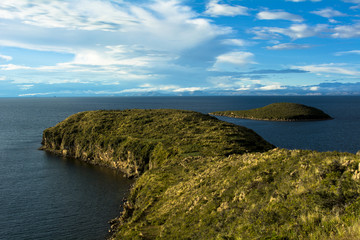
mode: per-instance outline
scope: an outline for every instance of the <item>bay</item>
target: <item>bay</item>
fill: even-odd
[[[102,97],[80,98],[0,98],[0,235],[2,239],[105,239],[108,233],[108,221],[120,214],[122,199],[126,196],[133,181],[124,178],[119,174],[111,170],[89,165],[73,160],[68,160],[37,150],[41,145],[42,131],[56,124],[72,114],[82,111],[104,109],[127,109],[136,108],[147,109],[166,108],[191,110],[207,113],[215,111],[249,109],[263,106],[275,102],[296,102],[319,108],[335,118],[333,120],[308,122],[277,122],[259,121],[219,117],[220,119],[251,128],[268,141],[279,147],[293,149],[308,149],[322,151],[345,151],[355,153],[360,149],[360,127],[360,97],[314,97],[279,96],[257,97],[236,97]]]

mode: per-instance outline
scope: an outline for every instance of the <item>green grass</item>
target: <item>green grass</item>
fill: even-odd
[[[332,118],[321,110],[311,107],[300,104],[292,103],[274,103],[264,107],[255,109],[234,111],[219,111],[211,113],[213,115],[233,117],[237,118],[241,118],[261,120],[284,121],[293,121],[316,120],[326,120]]]
[[[168,161],[189,156],[226,156],[231,154],[258,151],[264,151],[274,147],[251,130],[232,124],[220,121],[214,117],[196,112],[179,110],[146,110],[134,109],[121,111],[92,111],[75,114],[51,128],[45,130],[43,134],[43,149],[67,156],[78,158],[91,163],[103,165],[119,169],[129,176],[138,176],[147,169],[154,168],[164,164]]]
[[[333,152],[322,153],[314,151],[276,149],[263,153],[252,153],[232,155],[228,157],[195,157],[185,158],[178,162],[148,171],[139,178],[132,190],[123,217],[119,219],[113,239],[315,239],[359,239],[360,189],[359,171],[360,157],[353,154]]]

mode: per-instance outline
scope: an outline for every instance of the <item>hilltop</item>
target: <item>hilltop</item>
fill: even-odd
[[[259,120],[282,121],[299,121],[320,120],[324,120],[333,119],[329,115],[325,113],[321,110],[316,108],[300,104],[294,103],[274,103],[264,107],[253,109],[248,110],[228,111],[218,111],[209,114],[220,116],[225,116],[229,117],[250,119]]]

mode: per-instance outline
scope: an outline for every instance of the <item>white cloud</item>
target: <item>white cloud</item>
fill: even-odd
[[[173,91],[180,88],[179,86],[175,85],[157,85],[157,86],[150,84],[143,84],[136,88],[131,88],[123,90],[117,93],[131,93],[136,92],[140,93],[145,92],[164,91]]]
[[[267,49],[272,50],[281,50],[298,49],[304,49],[311,48],[312,46],[308,44],[302,44],[286,43],[282,43],[284,44],[279,44],[271,46],[266,47]]]
[[[11,64],[6,64],[4,65],[0,65],[0,69],[5,71],[18,70],[31,69],[31,67],[19,65]]]
[[[104,31],[117,30],[119,26],[124,24],[129,25],[136,23],[136,19],[127,13],[126,10],[119,7],[115,8],[115,6],[109,2],[94,0],[90,2],[87,0],[80,0],[75,2],[54,0],[36,1],[36,2],[29,0],[14,1],[10,0],[2,0],[0,8],[0,18],[13,20],[16,19],[21,20],[23,23],[48,28],[62,28],[88,30],[102,30]]]
[[[311,13],[321,16],[325,18],[330,18],[342,16],[346,16],[346,14],[340,12],[329,7],[321,10],[316,11],[312,11]]]
[[[10,64],[0,65],[0,69],[6,71],[14,71],[17,83],[40,83],[58,83],[74,77],[84,79],[81,81],[97,82],[104,84],[117,82],[161,79],[166,75],[161,73],[179,67],[174,62],[180,55],[184,51],[203,44],[221,35],[232,32],[230,27],[216,26],[211,20],[199,17],[197,13],[177,0],[161,0],[134,2],[95,0],[68,1],[52,0],[37,1],[25,0],[17,1],[5,0],[0,3],[0,20],[5,19],[6,24],[0,24],[0,31],[4,29],[0,41],[0,45],[42,51],[66,53],[73,60],[49,64],[45,62],[36,66],[29,66]],[[0,56],[0,60],[10,60],[9,56]],[[10,26],[21,26],[21,29]],[[46,78],[50,73],[52,78]],[[42,76],[34,78],[35,74]]]
[[[207,80],[213,85],[212,89],[223,90],[231,91],[235,90],[236,91],[253,90],[259,87],[260,86],[262,86],[261,81],[262,80],[257,80],[251,79],[247,77],[243,77],[225,76],[218,76],[214,77],[211,77]]]
[[[189,92],[202,91],[208,89],[207,87],[181,87],[177,85],[155,85],[151,84],[147,83],[149,84],[143,84],[136,88],[131,88],[120,91],[116,93],[138,93],[157,92],[169,92],[180,93]]]
[[[58,38],[65,38],[62,42],[56,39],[60,44],[68,42],[70,37],[73,41],[79,38],[86,37],[86,41],[79,40],[81,43],[95,41],[101,39],[105,39],[108,43],[113,38],[112,42],[119,44],[138,44],[158,49],[181,50],[193,47],[200,43],[232,31],[230,27],[220,27],[212,24],[211,20],[199,17],[197,13],[177,0],[158,0],[141,3],[143,4],[118,1],[82,0],[73,2],[56,0],[50,1],[39,1],[35,2],[30,0],[15,1],[9,0],[3,0],[0,6],[0,19],[12,20],[8,23],[14,24],[19,22],[22,29],[13,34],[18,37],[18,32],[24,32],[28,30],[26,39],[37,38],[44,38],[45,35],[50,38],[47,34],[55,29],[59,29],[70,36],[65,36],[57,35]],[[31,27],[37,30],[37,35],[31,36]],[[103,31],[107,33],[100,35],[95,31]],[[9,39],[7,44],[11,44],[14,39]],[[82,31],[69,31],[70,30],[84,30]],[[51,42],[49,38],[46,42]],[[45,39],[41,39],[43,43]]]
[[[263,20],[286,20],[298,22],[302,22],[304,20],[301,16],[278,10],[279,11],[264,11],[260,12],[257,14],[257,18]]]
[[[280,84],[280,83],[268,81],[260,80],[256,80],[245,77],[223,76],[215,76],[217,77],[213,77],[209,78],[209,82],[213,84],[213,88],[218,90],[235,91],[265,91],[278,90],[287,89],[287,87]]]
[[[347,66],[347,64],[340,64],[330,63],[328,64],[309,65],[303,66],[293,66],[294,69],[298,69],[318,74],[339,74],[343,75],[360,76],[360,71],[351,67]]]
[[[352,3],[357,5],[350,7],[350,9],[360,9],[360,0],[343,0],[343,2]]]
[[[35,86],[33,84],[29,84],[27,85],[19,85],[18,87],[22,90],[27,90]]]
[[[4,59],[6,61],[11,61],[13,58],[11,56],[3,55],[0,54],[0,59]]]
[[[324,24],[319,24],[312,26],[305,24],[292,24],[289,28],[271,27],[255,27],[248,32],[255,34],[255,39],[277,39],[283,36],[287,36],[295,40],[296,39],[311,37],[316,36],[326,36],[334,38],[353,38],[360,37],[360,21],[356,21],[354,24],[344,25],[338,25],[334,27]]]
[[[350,7],[352,8],[350,9],[360,8],[360,0],[342,0],[343,2],[357,4],[357,6]]]
[[[221,4],[217,3],[220,1],[216,0],[210,0],[210,1],[207,5],[205,13],[209,15],[214,17],[221,16],[231,16],[244,15],[248,15],[248,10],[250,10],[246,7],[240,6],[239,5],[233,6],[226,4]]]
[[[337,38],[351,38],[360,37],[360,22],[356,22],[355,24],[349,25],[343,25],[335,27],[333,31],[332,37]]]
[[[314,26],[310,26],[306,24],[292,24],[289,28],[269,27],[256,27],[249,31],[256,35],[255,39],[267,39],[280,38],[282,34],[283,35],[287,36],[295,40],[296,39],[311,37],[321,33],[327,30],[328,26],[323,24],[319,24]]]
[[[206,87],[186,87],[184,88],[179,88],[172,91],[175,92],[192,92],[199,91],[203,91],[209,89]]]
[[[336,56],[340,56],[344,55],[353,54],[360,55],[360,50],[352,50],[350,51],[344,51],[335,53]]]
[[[317,91],[321,88],[318,86],[312,86],[314,87],[310,87],[309,90],[312,91]]]
[[[43,96],[55,94],[56,96],[57,92],[50,92],[48,93],[32,93],[20,94],[17,96],[22,97],[28,97],[39,96]]]
[[[254,54],[250,52],[240,51],[234,51],[236,52],[231,52],[220,55],[217,57],[215,62],[213,66],[210,70],[215,71],[238,71],[240,67],[241,68],[246,66],[247,65],[252,64],[256,64],[257,63],[253,60],[254,58]]]
[[[69,47],[56,46],[33,44],[26,42],[27,43],[23,42],[17,41],[13,39],[12,40],[0,39],[0,46],[14,47],[32,50],[41,51],[47,51],[63,53],[71,53],[73,50]]]
[[[277,90],[286,89],[286,87],[284,86],[282,86],[278,84],[273,84],[271,85],[267,85],[257,88],[259,90],[267,90],[265,91],[273,90]]]
[[[255,55],[250,52],[247,52],[240,51],[236,52],[232,52],[224,54],[221,55],[216,58],[216,62],[219,63],[221,62],[234,64],[239,65],[253,64],[256,63],[252,60],[254,56]]]
[[[240,39],[225,39],[224,41],[223,39],[223,44],[238,46],[242,47],[248,45],[249,45],[248,41],[247,41]]]

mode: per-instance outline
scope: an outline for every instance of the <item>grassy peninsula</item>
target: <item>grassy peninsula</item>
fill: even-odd
[[[181,158],[189,156],[227,156],[231,154],[268,150],[274,147],[263,139],[253,131],[244,127],[220,121],[214,117],[196,112],[179,110],[147,110],[133,109],[120,111],[94,111],[82,112],[71,116],[53,127],[46,129],[43,134],[42,149],[65,156],[72,157],[94,164],[102,165],[118,169],[123,172],[129,177],[138,176],[147,169],[155,168],[177,158]]]
[[[288,239],[360,239],[360,156],[348,153],[279,149],[268,143],[251,130],[218,120],[211,116],[189,111],[175,110],[133,110],[120,111],[94,111],[75,114],[57,125],[44,131],[43,140],[44,149],[60,154],[79,158],[92,163],[115,167],[127,173],[128,176],[138,176],[122,212],[120,217],[112,221],[112,239]]]
[[[282,121],[299,121],[320,120],[324,120],[333,119],[329,115],[325,113],[321,110],[316,108],[300,104],[294,103],[275,103],[259,108],[247,110],[229,111],[219,111],[211,113],[212,115],[232,117],[237,118],[241,118],[259,120]]]

